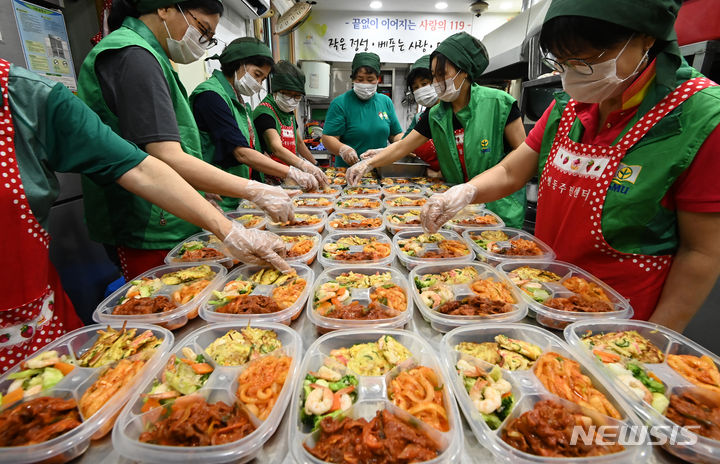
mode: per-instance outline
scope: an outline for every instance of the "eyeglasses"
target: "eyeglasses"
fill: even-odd
[[[199,43],[204,46],[208,49],[213,47],[218,44],[218,40],[213,37],[214,33],[204,26],[191,12],[192,11],[187,10],[187,12],[194,20],[200,33],[201,33],[201,38],[199,39]]]
[[[578,73],[584,75],[591,75],[593,71],[592,65],[587,61],[594,61],[602,57],[608,50],[605,50],[595,57],[586,59],[572,58],[559,62],[551,53],[546,52],[542,58],[543,64],[555,71],[563,73],[569,68]]]
[[[296,101],[301,101],[302,99],[302,95],[300,94],[296,95],[292,95],[282,92],[280,92],[281,94],[287,98],[291,98],[295,100]]]

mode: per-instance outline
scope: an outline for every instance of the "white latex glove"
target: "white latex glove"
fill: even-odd
[[[292,268],[283,258],[286,249],[283,241],[276,235],[270,232],[256,229],[246,229],[238,221],[232,221],[232,228],[223,242],[228,249],[229,253],[235,258],[246,264],[267,265],[271,265],[277,269],[284,273],[292,272]]]
[[[311,175],[316,179],[321,189],[329,185],[330,181],[321,169],[314,165],[312,163],[305,159],[300,158],[301,168],[304,172]]]
[[[293,166],[290,166],[288,174],[285,179],[290,180],[294,182],[304,190],[307,191],[318,190],[318,182],[316,178],[312,175],[305,172]]]
[[[477,191],[477,187],[468,183],[458,185],[454,186],[445,192],[431,196],[422,208],[420,217],[422,226],[425,231],[429,233],[434,233],[438,231],[441,226],[454,217],[465,207],[472,203]]]
[[[363,153],[360,157],[360,159],[365,160],[373,157],[380,153],[383,149],[381,148],[377,148],[379,149],[370,149]]]
[[[364,175],[372,169],[369,159],[365,159],[361,161],[348,168],[346,172],[346,182],[351,186],[355,186],[359,184]]]
[[[252,202],[270,216],[273,222],[285,222],[289,221],[294,217],[293,204],[290,197],[286,191],[279,187],[267,185],[256,181],[249,180],[245,189],[245,193],[244,198]]]
[[[352,165],[358,162],[359,160],[358,156],[355,150],[351,147],[347,145],[343,145],[339,150],[339,154],[345,163]]]

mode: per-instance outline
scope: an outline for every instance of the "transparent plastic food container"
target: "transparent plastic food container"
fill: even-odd
[[[336,200],[335,209],[338,212],[376,211],[381,212],[383,208],[381,200],[378,196],[358,195],[354,196],[341,196]]]
[[[410,178],[402,177],[383,177],[380,182],[383,187],[391,186],[401,184],[412,184],[412,182]]]
[[[121,324],[123,320],[135,323],[155,324],[171,330],[177,329],[186,325],[188,321],[197,317],[199,309],[218,287],[227,274],[227,269],[219,263],[181,263],[164,265],[151,269],[124,285],[100,303],[93,314],[93,321],[100,323],[116,323]],[[184,287],[192,286],[198,279],[178,284],[167,284],[160,282],[158,289],[148,295],[150,297],[166,296],[169,300],[177,305],[175,309],[159,313],[135,315],[117,315],[113,314],[114,309],[125,299],[127,292],[139,281],[146,279],[159,279],[168,274],[194,268],[206,264],[215,274],[206,287],[197,293],[189,301],[181,303],[189,298],[181,293]]]
[[[117,415],[129,399],[159,366],[163,365],[175,340],[171,332],[156,325],[128,323],[126,329],[137,329],[136,336],[148,330],[161,342],[151,357],[134,378],[113,395],[90,417],[85,417],[80,413],[81,425],[47,441],[26,446],[0,447],[0,461],[20,464],[37,462],[50,463],[62,463],[67,462],[83,454],[89,447],[90,441],[102,438],[112,429]],[[52,397],[66,399],[75,399],[78,405],[82,397],[106,369],[115,366],[117,362],[96,368],[91,368],[76,366],[51,388],[11,404],[3,405],[2,409],[6,410],[21,406],[28,401],[42,397]],[[98,337],[97,331],[106,329],[108,325],[90,325],[71,332],[58,339],[39,350],[27,359],[31,359],[51,350],[57,351],[59,356],[67,355],[73,361],[82,356],[94,343]],[[11,374],[23,370],[19,362],[0,378],[0,392],[6,393],[13,380],[7,378]],[[123,324],[109,324],[112,328],[120,330]]]
[[[541,400],[551,400],[562,405],[573,413],[579,413],[590,418],[595,426],[641,426],[640,422],[629,406],[609,382],[605,381],[592,364],[574,354],[568,345],[556,336],[543,329],[525,324],[511,323],[490,323],[459,327],[449,332],[443,337],[440,349],[444,365],[451,380],[451,386],[462,411],[478,441],[491,451],[501,462],[530,464],[571,462],[577,464],[644,462],[650,452],[646,443],[639,445],[626,445],[621,452],[586,458],[549,458],[523,452],[502,440],[503,432],[517,417],[530,410]],[[512,339],[533,344],[541,349],[542,353],[553,352],[580,363],[582,373],[592,381],[593,386],[605,396],[609,402],[619,413],[621,419],[615,419],[594,410],[587,409],[549,392],[535,374],[532,366],[524,370],[510,370],[500,367],[502,378],[510,383],[514,404],[509,415],[502,420],[496,430],[492,430],[474,404],[465,387],[462,376],[456,371],[456,363],[462,360],[488,374],[494,366],[486,361],[455,350],[456,345],[465,342],[479,343],[495,342],[498,335],[503,335]],[[608,441],[614,437],[607,435]]]
[[[307,194],[301,194],[293,198],[293,204],[296,209],[307,209],[319,211],[323,211],[329,215],[334,209],[334,203],[337,198],[337,195]]]
[[[245,228],[259,229],[262,230],[267,226],[268,219],[264,212],[257,210],[242,210],[238,211],[225,213],[225,216],[232,220],[236,220],[242,223]],[[242,220],[241,220],[244,216],[251,216]]]
[[[559,261],[515,260],[502,263],[496,266],[499,271],[507,276],[509,281],[521,292],[529,305],[529,309],[534,312],[538,323],[550,328],[561,330],[573,322],[588,320],[609,319],[630,319],[634,312],[627,300],[606,284],[589,273],[574,265]],[[565,311],[550,307],[534,299],[524,289],[537,284],[526,282],[518,286],[514,283],[512,274],[514,270],[525,266],[553,273],[560,277],[559,281],[538,283],[542,294],[537,297],[547,301],[553,298],[569,298],[577,295],[562,284],[572,277],[578,277],[598,287],[604,292],[608,299],[614,311],[598,312]],[[550,296],[545,298],[545,294]]]
[[[472,247],[476,254],[478,260],[482,261],[494,266],[502,262],[517,260],[546,260],[544,261],[554,260],[556,255],[550,247],[534,236],[528,233],[518,229],[501,227],[502,228],[493,228],[467,229],[461,234],[467,243]],[[517,239],[528,240],[534,242],[540,249],[543,254],[535,255],[516,255],[506,254],[512,247],[512,241]],[[488,241],[493,241],[493,251],[487,249],[476,242],[473,237],[483,238],[479,236],[484,233],[490,237]],[[494,233],[501,233],[508,237],[504,240],[498,240],[490,235]]]
[[[326,333],[333,330],[344,329],[379,328],[401,328],[407,324],[412,317],[413,305],[413,300],[410,287],[407,280],[402,273],[394,269],[388,269],[380,270],[376,267],[335,267],[325,270],[316,280],[307,303],[307,314],[309,319],[316,327],[319,333]],[[323,284],[334,280],[339,276],[346,273],[353,273],[371,276],[388,273],[392,276],[390,280],[377,287],[388,284],[395,284],[403,290],[407,302],[405,310],[400,312],[394,317],[385,319],[361,320],[340,319],[321,315],[317,310],[318,302],[314,299]],[[354,301],[366,307],[372,302],[371,298],[376,286],[365,287],[348,288],[349,298],[342,301],[342,305],[348,305]]]
[[[318,370],[332,350],[350,347],[357,344],[377,342],[381,337],[388,336],[392,337],[410,351],[412,357],[402,362],[384,375],[376,376],[361,376],[347,368],[347,373],[356,376],[358,380],[357,391],[358,395],[352,407],[343,412],[346,417],[372,419],[379,410],[386,409],[425,432],[437,443],[440,453],[437,458],[424,462],[432,464],[459,462],[463,444],[462,424],[456,404],[447,386],[450,382],[433,348],[419,336],[409,331],[393,329],[366,329],[337,331],[321,336],[307,350],[294,387],[293,401],[291,405],[289,435],[292,462],[300,464],[319,464],[323,462],[313,456],[303,447],[304,442],[313,447],[317,437],[301,420],[300,413],[304,377],[309,372]],[[448,416],[449,432],[442,432],[429,426],[420,420],[394,405],[388,396],[388,390],[391,380],[401,373],[419,365],[429,367],[436,372],[443,386],[443,400]]]
[[[232,267],[235,261],[229,254],[224,244],[212,233],[204,231],[193,235],[177,245],[168,253],[164,260],[166,264],[187,263],[206,263],[217,262],[228,268]],[[219,252],[224,256],[204,259],[183,260],[181,253],[184,244],[195,241],[202,242],[203,247],[212,248]]]
[[[359,232],[357,233],[336,233],[327,235],[323,240],[318,253],[318,260],[324,268],[336,266],[366,266],[368,265],[386,267],[391,265],[395,255],[394,249],[390,240],[386,234],[375,232]],[[346,260],[336,259],[331,256],[326,257],[326,245],[331,245],[336,244],[338,240],[356,237],[360,239],[371,239],[378,243],[389,247],[389,255],[383,258],[374,260]],[[351,245],[347,251],[351,255],[362,253],[366,245]]]
[[[403,231],[414,230],[421,230],[420,217],[420,208],[389,208],[383,214],[384,221],[386,229],[393,235]],[[410,218],[411,221],[416,221],[417,223],[410,224],[393,222],[392,216],[403,215]]]
[[[280,223],[268,222],[267,229],[272,232],[279,233],[287,231],[312,230],[321,233],[323,232],[327,218],[327,214],[325,211],[308,209],[295,209],[295,216],[296,220],[300,219],[299,215],[305,215],[317,217],[318,222],[310,224],[284,225]]]
[[[338,197],[342,192],[342,188],[338,186],[331,185],[321,190],[320,190],[305,192],[308,194],[313,194],[327,195],[335,197]]]
[[[360,184],[362,185],[351,187],[349,186],[344,188],[342,192],[342,196],[348,197],[359,196],[371,196],[380,197],[382,194],[382,187],[378,184]]]
[[[450,229],[460,234],[469,229],[496,228],[500,228],[505,226],[504,221],[496,214],[488,209],[480,208],[479,205],[471,205],[463,210],[444,225],[445,228]],[[464,225],[463,221],[472,221]]]
[[[285,242],[286,248],[286,261],[291,262],[297,262],[305,264],[309,266],[315,261],[321,242],[321,236],[319,233],[312,231],[284,231],[275,233]],[[302,255],[290,257],[289,254],[293,248],[298,242],[292,241],[291,238],[297,238],[302,236],[309,237],[314,243],[312,249]]]
[[[360,211],[356,212],[335,212],[328,218],[327,225],[327,229],[328,233],[334,233],[358,231],[367,232],[383,232],[385,228],[383,220],[383,215],[378,211]],[[360,219],[360,216],[367,219],[380,220],[380,226],[374,227],[362,227],[364,219]],[[347,218],[348,215],[354,215],[355,219]]]
[[[493,322],[515,322],[524,318],[527,314],[527,304],[519,291],[510,284],[505,277],[490,266],[473,262],[461,264],[432,264],[415,267],[410,273],[408,278],[416,305],[424,318],[436,331],[447,332],[456,327],[471,324]],[[457,269],[469,268],[474,269],[478,274],[478,278],[472,281],[488,279],[498,282],[503,282],[511,292],[514,299],[513,310],[505,313],[473,316],[445,315],[430,307],[422,296],[415,279],[430,274],[439,274]],[[465,284],[443,284],[451,291],[452,297],[449,301],[458,301],[478,295],[471,289],[472,282]],[[434,292],[439,298],[439,292]]]
[[[474,253],[472,250],[459,235],[454,232],[441,230],[436,233],[442,235],[444,240],[451,240],[461,242],[469,253],[457,257],[435,258],[425,258],[424,255],[430,252],[437,252],[441,250],[437,244],[441,242],[426,243],[420,244],[420,251],[416,256],[411,256],[402,251],[399,241],[417,237],[424,234],[423,230],[414,229],[396,233],[393,239],[393,245],[396,253],[402,264],[409,270],[421,264],[427,264],[444,263],[442,264],[468,263],[474,261]]]
[[[245,199],[241,199],[236,210],[237,211],[239,212],[248,210],[255,211],[261,211],[261,209],[254,203],[250,201]]]
[[[440,182],[441,183],[436,183],[426,186],[425,191],[425,195],[429,197],[437,193],[443,193],[449,189],[451,185],[446,183]]]
[[[427,197],[421,194],[413,194],[411,195],[386,195],[383,201],[383,205],[385,209],[408,208],[420,209],[427,200]]]
[[[417,195],[424,196],[425,190],[422,186],[412,183],[406,184],[400,184],[385,186],[383,186],[382,193],[386,196],[398,196]]]
[[[620,380],[619,376],[602,362],[583,341],[583,337],[614,332],[635,331],[656,346],[663,354],[663,361],[659,363],[643,362],[625,357],[619,357],[618,362],[622,363],[631,362],[660,379],[665,388],[664,396],[669,399],[674,395],[689,394],[701,398],[704,404],[715,409],[720,408],[720,395],[709,390],[696,386],[671,367],[667,360],[667,355],[688,355],[698,357],[707,356],[716,366],[720,366],[720,357],[680,334],[657,324],[642,321],[594,320],[573,323],[565,328],[564,335],[574,352],[595,364],[603,377],[614,384],[638,415],[649,425],[656,426],[667,442],[663,446],[667,451],[684,460],[691,462],[720,462],[720,441],[694,433],[692,429],[678,429],[672,421],[657,411],[637,393]],[[673,429],[679,432],[677,437],[672,437]]]
[[[286,308],[276,312],[261,314],[233,314],[217,312],[217,308],[224,305],[214,303],[220,297],[216,294],[205,301],[200,310],[200,318],[210,322],[234,322],[238,324],[246,324],[250,321],[259,323],[272,322],[288,325],[299,316],[309,295],[314,278],[314,272],[304,264],[294,263],[289,263],[296,272],[298,276],[306,281],[305,287],[293,304]],[[245,265],[229,273],[218,285],[217,291],[222,292],[226,285],[235,280],[247,281],[256,273],[263,270],[279,272],[267,266]],[[264,284],[260,283],[253,283],[252,290],[249,295],[267,296],[272,298],[277,285],[273,283]],[[230,300],[227,304],[235,300]]]
[[[158,421],[164,407],[155,408],[143,413],[144,398],[139,392],[149,393],[155,381],[160,382],[165,366],[156,369],[123,411],[113,432],[113,447],[119,454],[133,461],[172,464],[179,462],[193,462],[209,464],[251,461],[277,429],[289,403],[294,382],[298,375],[302,352],[302,341],[295,331],[283,325],[266,322],[253,322],[250,327],[256,329],[273,330],[283,347],[261,356],[288,356],[292,358],[286,380],[270,413],[265,420],[261,420],[249,410],[243,407],[256,429],[248,435],[238,440],[220,445],[204,446],[167,446],[140,442],[139,437],[150,424]],[[241,402],[237,392],[239,376],[249,364],[234,366],[219,365],[205,351],[208,345],[231,330],[241,331],[244,327],[234,323],[211,324],[194,331],[181,340],[174,348],[173,354],[181,357],[183,348],[189,348],[197,354],[203,354],[205,361],[213,367],[213,371],[199,390],[194,393],[212,404],[221,401],[229,405]]]

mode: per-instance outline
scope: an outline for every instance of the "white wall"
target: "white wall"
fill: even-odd
[[[501,26],[513,18],[517,14],[508,14],[504,13],[500,14],[490,14],[486,13],[479,17],[475,17],[473,20],[472,34],[479,39],[482,40],[487,34]]]

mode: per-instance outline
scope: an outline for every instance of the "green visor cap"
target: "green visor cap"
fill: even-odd
[[[413,71],[417,69],[426,69],[430,70],[431,68],[431,61],[430,56],[431,55],[427,54],[418,59],[416,62],[411,65],[410,70],[411,71]]]
[[[631,30],[647,34],[659,40],[670,41],[676,40],[674,25],[682,0],[552,0],[544,20],[544,24],[557,17],[566,16],[577,16],[597,19],[625,27]]]
[[[363,67],[369,67],[377,72],[377,74],[380,74],[380,59],[378,55],[374,53],[368,52],[361,52],[355,54],[352,63],[352,73],[355,73],[358,68]]]
[[[484,45],[476,38],[465,32],[461,32],[452,35],[439,44],[434,53],[440,53],[462,70],[467,72],[472,80],[479,78],[487,67],[489,63],[488,53]]]
[[[240,60],[255,56],[269,57],[272,61],[273,57],[270,48],[261,41],[253,37],[243,37],[234,40],[228,44],[220,55],[214,55],[206,59],[214,59],[218,60],[223,64],[231,63]]]
[[[149,13],[154,11],[160,8],[166,8],[183,2],[182,1],[160,0],[136,0],[135,5],[138,11],[142,14]],[[221,4],[222,4],[222,0],[214,0]]]
[[[282,60],[275,65],[273,70],[271,84],[271,89],[272,93],[284,90],[289,91],[295,91],[305,95],[305,75],[299,67],[287,61]]]

